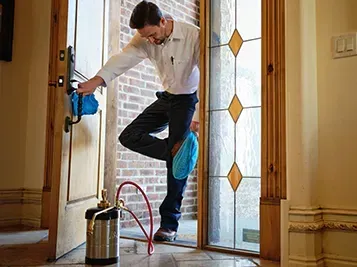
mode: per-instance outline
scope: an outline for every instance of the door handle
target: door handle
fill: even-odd
[[[67,94],[70,95],[75,91],[76,91],[76,88],[71,84],[74,82],[79,82],[72,77],[74,77],[75,61],[75,52],[73,47],[69,46],[67,50],[68,54],[67,53],[68,56],[67,61],[68,59],[67,68]],[[83,95],[82,93],[78,95],[78,108],[77,112],[78,116],[76,121],[72,121],[70,117],[66,115],[65,122],[65,131],[67,134],[70,130],[70,126],[71,126],[80,122],[81,121],[83,106]]]

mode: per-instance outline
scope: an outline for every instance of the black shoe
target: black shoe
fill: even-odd
[[[157,241],[164,241],[171,242],[175,241],[177,236],[177,232],[169,229],[167,229],[160,227],[157,231],[154,236],[154,240]]]

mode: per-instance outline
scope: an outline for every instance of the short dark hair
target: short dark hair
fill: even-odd
[[[158,26],[160,25],[160,21],[163,16],[161,11],[157,5],[151,2],[144,0],[135,6],[130,19],[130,28],[135,29],[141,29],[148,25],[153,26]]]

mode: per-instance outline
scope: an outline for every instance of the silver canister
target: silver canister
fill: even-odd
[[[98,205],[98,207],[88,209],[85,214],[85,216],[87,223],[87,229],[86,252],[85,263],[93,265],[104,265],[113,264],[119,262],[120,252],[120,224],[119,211],[116,207],[111,208],[107,208],[106,205]]]

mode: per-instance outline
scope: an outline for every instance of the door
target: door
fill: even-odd
[[[87,208],[96,206],[100,200],[104,174],[105,121],[106,113],[106,88],[96,88],[95,97],[99,103],[99,108],[96,114],[82,116],[80,122],[71,126],[68,132],[65,131],[65,121],[67,116],[75,122],[78,118],[72,115],[71,100],[67,92],[69,88],[68,80],[72,78],[80,81],[84,81],[93,76],[107,60],[107,42],[108,0],[53,0],[51,45],[52,57],[50,64],[50,77],[57,80],[50,93],[49,104],[49,118],[47,145],[47,157],[52,157],[52,161],[50,174],[51,180],[51,203],[49,237],[51,259],[58,258],[86,241],[86,229],[85,212]],[[71,57],[75,63],[72,75],[68,68]],[[71,46],[75,54],[73,58],[70,51]]]

